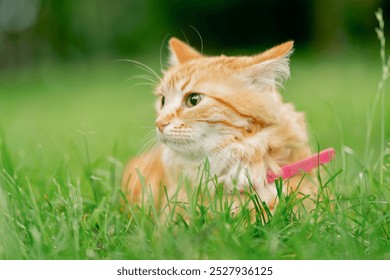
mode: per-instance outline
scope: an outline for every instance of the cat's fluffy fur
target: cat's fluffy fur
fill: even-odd
[[[283,165],[307,158],[310,153],[304,115],[296,111],[293,105],[284,103],[277,89],[285,79],[289,77],[289,57],[292,52],[293,42],[287,42],[254,56],[227,57],[222,55],[214,57],[204,56],[176,38],[172,38],[169,43],[171,55],[170,60],[171,66],[165,73],[155,93],[158,97],[157,106],[156,130],[161,143],[155,148],[131,160],[125,170],[123,177],[123,188],[129,200],[133,202],[140,202],[142,189],[139,175],[143,175],[157,202],[163,195],[163,186],[166,186],[169,194],[175,193],[179,178],[186,175],[194,184],[201,163],[208,157],[211,175],[215,174],[228,192],[235,188],[243,190],[250,180],[263,201],[272,209],[276,200],[276,189],[274,184],[267,184],[266,171],[278,173]],[[299,183],[299,191],[305,194],[314,194],[315,190],[308,180],[300,182],[301,176],[296,176],[289,181],[289,188],[296,189]],[[200,94],[201,100],[195,107],[187,102],[191,93]]]

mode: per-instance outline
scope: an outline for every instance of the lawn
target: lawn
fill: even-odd
[[[378,113],[374,116],[372,136],[367,142],[367,114],[371,111],[381,73],[379,55],[361,49],[339,55],[313,54],[298,51],[293,55],[291,66],[292,77],[286,84],[283,94],[286,100],[295,104],[297,109],[306,112],[313,149],[333,147],[337,150],[337,160],[327,168],[332,179],[320,186],[334,194],[332,200],[319,203],[315,211],[297,219],[288,197],[283,200],[280,208],[267,223],[259,221],[250,223],[244,210],[235,216],[230,215],[228,206],[198,205],[193,201],[187,208],[189,219],[174,218],[162,221],[157,210],[152,207],[131,207],[130,215],[121,205],[120,179],[122,167],[130,157],[138,153],[154,129],[154,99],[151,86],[134,85],[141,81],[127,79],[144,72],[130,63],[99,59],[92,62],[51,63],[0,72],[0,168],[0,259],[390,259],[390,170],[385,170],[384,182],[379,181],[380,132],[380,118]],[[159,57],[137,58],[159,72]],[[389,142],[390,132],[388,128],[384,139]],[[390,114],[386,115],[387,128],[390,123]],[[386,111],[390,110],[390,102],[386,102]],[[385,163],[390,164],[388,154]]]

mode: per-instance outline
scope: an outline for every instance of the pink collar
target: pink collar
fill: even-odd
[[[335,150],[333,148],[329,148],[324,150],[319,153],[298,162],[286,165],[281,168],[281,173],[282,174],[278,175],[272,172],[267,172],[267,179],[268,183],[273,183],[276,179],[280,177],[283,179],[288,179],[292,177],[301,171],[308,172],[317,167],[321,164],[325,164],[329,162],[334,158],[335,154]]]

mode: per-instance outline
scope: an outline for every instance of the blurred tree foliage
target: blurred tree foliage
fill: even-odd
[[[183,38],[187,37],[192,44],[199,48],[200,42],[197,31],[201,34],[209,53],[213,48],[224,49],[247,48],[272,45],[290,39],[296,40],[298,44],[305,45],[309,48],[339,50],[345,46],[375,39],[374,27],[376,26],[374,11],[379,7],[383,7],[385,16],[390,16],[390,1],[378,0],[213,0],[184,1],[176,0],[86,0],[82,1],[72,0],[0,0],[0,68],[14,67],[49,60],[68,60],[76,58],[91,58],[101,55],[116,57],[127,57],[154,49],[159,49],[165,36],[169,34]]]

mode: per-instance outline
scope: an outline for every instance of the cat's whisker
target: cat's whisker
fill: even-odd
[[[128,88],[129,90],[135,88],[133,87],[145,85],[153,87],[156,85],[152,83],[137,83],[135,84],[134,84],[128,87],[130,88]]]
[[[150,130],[146,135],[145,138],[148,140],[153,139],[157,141],[158,140],[154,129]],[[147,128],[150,129],[150,127]]]
[[[231,157],[225,149],[220,147],[201,138],[197,138],[196,141],[201,144],[202,150],[203,148],[205,154],[209,154],[217,159],[217,161],[226,161],[229,165],[233,165],[234,163],[233,159],[231,159]]]
[[[195,154],[198,154],[196,150],[194,150],[192,144],[185,139],[183,142],[184,142],[184,148],[186,152],[193,153],[195,152]]]
[[[125,80],[130,81],[134,79],[140,79],[152,82],[156,85],[160,82],[155,78],[155,77],[147,75],[135,75]]]
[[[184,37],[187,43],[188,45],[189,43],[189,41],[184,31],[182,31],[184,30],[180,28],[180,30]]]
[[[153,130],[146,135],[144,143],[140,150],[140,153],[142,153],[146,151],[147,150],[149,150],[157,144],[158,144],[158,140]]]
[[[203,129],[200,133],[204,135],[215,136],[219,138],[222,137],[224,141],[228,141],[230,136],[230,138],[234,136],[230,134],[226,134],[218,132],[219,133],[212,131],[204,130]],[[202,139],[201,137],[200,139]]]
[[[139,68],[146,71],[154,76],[159,81],[161,81],[161,77],[150,67],[145,64],[135,60],[127,59],[120,59],[116,61],[127,62],[134,64]]]
[[[194,26],[190,25],[190,26],[198,35],[200,40],[201,46],[200,53],[203,54],[204,45],[202,37],[200,33]]]
[[[234,165],[235,163],[234,159],[231,158],[231,154],[229,152],[226,147],[221,147],[213,145],[210,145],[211,149],[211,154],[213,154],[218,160],[222,160],[227,161],[228,165]],[[226,136],[223,136],[223,137],[226,142]],[[208,144],[206,143],[205,143],[206,145]]]
[[[170,34],[166,34],[160,46],[160,50],[159,54],[160,58],[159,56],[160,62],[160,69],[163,74],[164,69],[163,71],[162,53],[163,47],[165,44],[166,39],[170,36]]]

